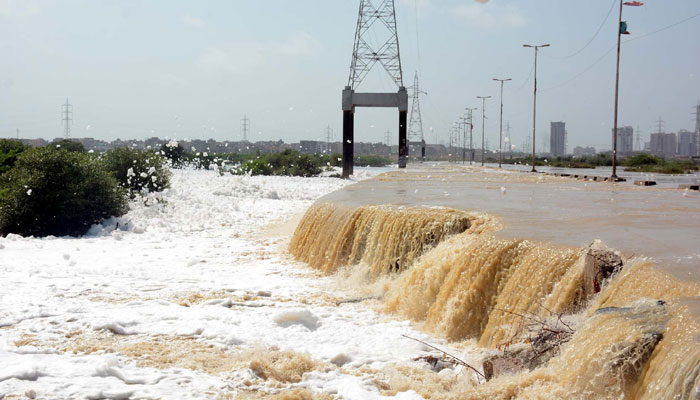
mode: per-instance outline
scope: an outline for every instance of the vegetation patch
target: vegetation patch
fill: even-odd
[[[12,233],[24,236],[80,236],[87,232],[90,226],[110,217],[123,215],[127,210],[127,203],[124,190],[120,188],[116,180],[104,168],[101,162],[88,154],[46,147],[32,149],[25,152],[18,158],[14,167],[0,177],[0,236]]]
[[[105,153],[103,157],[104,166],[111,176],[117,179],[117,180],[122,187],[128,190],[133,198],[137,194],[142,193],[157,192],[169,187],[171,174],[166,165],[166,159],[161,155],[151,150],[140,150],[123,147],[121,148],[116,148]]]

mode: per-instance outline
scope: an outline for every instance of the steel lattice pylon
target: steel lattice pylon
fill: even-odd
[[[408,89],[413,89],[412,96],[412,105],[409,122],[408,133],[408,138],[409,142],[422,142],[424,139],[422,120],[419,99],[420,94],[427,94],[420,90],[417,71],[414,78],[414,85]]]
[[[353,90],[359,86],[375,64],[379,62],[399,88],[403,86],[403,81],[394,4],[394,0],[382,0],[379,6],[375,7],[371,0],[362,0],[360,5],[350,73],[348,84]],[[366,36],[378,22],[386,29],[378,28],[388,32],[388,38],[378,49],[374,49],[366,40]]]

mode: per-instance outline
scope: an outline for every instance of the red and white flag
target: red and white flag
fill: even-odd
[[[644,4],[643,2],[637,1],[632,1],[628,2],[624,2],[623,4],[627,6],[643,6]]]

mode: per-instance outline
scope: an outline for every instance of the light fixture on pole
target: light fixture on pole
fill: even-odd
[[[619,87],[620,64],[621,44],[621,35],[625,34],[629,35],[630,34],[627,30],[627,22],[622,21],[623,4],[629,6],[643,6],[644,3],[637,1],[632,1],[624,2],[620,0],[619,13],[619,27],[617,37],[617,53],[616,76],[615,93],[614,116],[613,139],[613,150],[612,181],[615,182],[618,178],[616,174],[617,160],[617,143],[618,121],[618,109]]]
[[[499,126],[500,124],[499,141],[499,168],[502,168],[502,145],[503,141],[502,137],[503,133],[503,91],[504,83],[512,80],[511,78],[503,79],[493,78],[493,80],[501,83],[500,102],[500,119]]]
[[[485,154],[485,118],[486,120],[485,113],[485,103],[486,99],[491,98],[491,96],[477,96],[478,99],[482,99],[483,102],[482,107],[482,150],[481,165],[484,166]]]
[[[538,45],[532,45],[524,44],[523,47],[530,48],[535,48],[534,77],[534,91],[533,114],[533,122],[532,145],[532,168],[531,172],[537,172],[535,166],[536,157],[535,153],[535,149],[536,141],[535,143],[536,129],[536,112],[537,90],[537,57],[539,48],[548,47],[550,46],[550,44]]]

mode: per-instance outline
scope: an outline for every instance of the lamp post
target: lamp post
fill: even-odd
[[[500,124],[499,143],[499,168],[502,168],[502,147],[503,139],[502,141],[503,127],[503,91],[504,83],[512,80],[511,78],[503,79],[493,78],[493,80],[501,83],[500,102],[500,119],[499,126]]]
[[[470,139],[470,164],[471,166],[474,160],[473,141],[473,111],[477,110],[479,108],[465,108],[467,109],[465,110],[469,112],[469,127],[470,131],[469,135]]]
[[[537,88],[537,56],[539,48],[548,47],[550,46],[550,44],[538,45],[534,45],[524,44],[523,47],[530,48],[535,48],[534,77],[534,91],[533,114],[533,122],[532,145],[532,168],[531,172],[536,172],[535,163],[536,159],[535,150],[536,141],[535,143],[536,129],[536,110]]]
[[[482,107],[482,150],[481,165],[484,166],[485,154],[485,105],[486,99],[491,98],[491,96],[477,96],[478,99],[482,99],[483,102]]]

